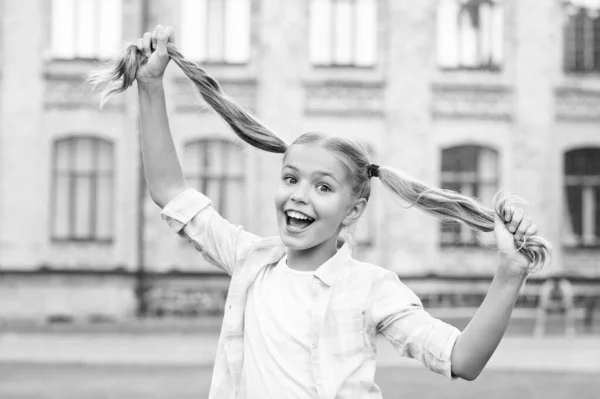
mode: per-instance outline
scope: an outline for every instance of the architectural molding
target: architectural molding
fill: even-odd
[[[84,77],[71,75],[45,74],[45,84],[43,97],[44,101],[44,108],[47,110],[62,110],[87,109],[101,111],[109,111],[124,112],[126,108],[123,96],[115,95],[100,109],[100,101],[99,90],[92,91],[93,86],[86,81]]]
[[[435,119],[467,119],[512,121],[512,114],[511,107],[513,94],[511,89],[503,86],[473,85],[445,84],[432,84],[432,117]]]
[[[589,90],[577,88],[561,87],[555,89],[555,114],[556,120],[563,121],[581,121],[585,122],[596,121],[600,122],[600,91]]]
[[[382,116],[384,113],[384,84],[376,82],[372,83],[362,82],[329,81],[327,82],[313,82],[305,84],[305,102],[304,113],[308,115],[333,115],[356,116]]]

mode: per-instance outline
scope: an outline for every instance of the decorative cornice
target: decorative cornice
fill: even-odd
[[[357,116],[382,116],[384,113],[384,84],[377,82],[371,83],[343,81],[327,81],[325,82],[313,82],[305,84],[305,114],[312,115],[334,115]]]
[[[596,91],[576,88],[563,87],[555,89],[555,114],[556,120],[565,121],[600,122],[600,91]]]
[[[99,97],[98,93],[92,91],[92,85],[85,81],[85,77],[75,75],[45,74],[44,108],[48,110],[57,109],[62,110],[87,109],[100,111],[99,101]],[[114,95],[105,105],[101,111],[112,111],[121,112],[125,111],[125,103],[122,96]]]
[[[471,119],[508,121],[512,120],[512,113],[511,109],[512,97],[512,92],[510,88],[502,86],[474,85],[440,84],[434,84],[432,87],[432,117],[435,119]]]

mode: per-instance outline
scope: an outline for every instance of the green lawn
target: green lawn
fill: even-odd
[[[161,398],[180,399],[203,398],[207,397],[212,369],[208,368],[189,367],[99,366],[56,365],[0,364],[0,399],[156,399]],[[600,397],[600,380],[597,375],[587,374],[521,372],[485,371],[475,382],[449,381],[424,369],[406,368],[388,368],[378,370],[376,380],[383,392],[386,399],[398,398],[441,399],[507,399],[591,399]]]

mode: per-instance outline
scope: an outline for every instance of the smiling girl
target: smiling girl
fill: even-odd
[[[162,209],[162,216],[176,233],[185,238],[212,263],[229,274],[231,278],[210,392],[210,398],[381,398],[381,391],[375,383],[376,337],[381,334],[388,339],[401,355],[417,359],[426,367],[449,378],[476,379],[498,345],[506,329],[515,301],[529,272],[541,269],[549,263],[550,245],[537,235],[536,228],[522,210],[508,206],[504,200],[497,202],[495,210],[487,209],[473,199],[451,191],[431,188],[393,169],[372,164],[364,148],[353,140],[317,133],[305,133],[289,145],[223,94],[217,82],[198,66],[184,59],[174,46],[173,29],[157,26],[153,33],[146,33],[137,43],[126,48],[111,70],[91,76],[92,83],[108,83],[103,98],[126,89],[137,79],[142,129],[142,150],[146,178],[151,196]],[[488,293],[479,310],[463,331],[432,317],[424,310],[418,297],[400,281],[396,274],[381,267],[352,259],[350,244],[338,245],[340,232],[355,223],[365,210],[374,178],[379,178],[383,185],[408,203],[441,219],[458,221],[480,231],[494,231],[499,252],[498,267]],[[259,149],[283,154],[282,170],[275,198],[279,237],[260,238],[226,221],[212,208],[210,199],[186,185],[168,124],[162,77],[170,59],[174,60],[194,83],[204,98],[228,123],[239,137]]]

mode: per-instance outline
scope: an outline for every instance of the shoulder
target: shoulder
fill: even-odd
[[[394,272],[379,265],[350,258],[348,265],[347,272],[353,276],[353,278],[358,278],[365,282],[370,282],[373,286],[388,281],[393,281],[400,282],[398,275]]]
[[[247,259],[251,258],[266,264],[279,261],[286,253],[286,248],[278,236],[264,238],[258,237],[247,245],[240,257],[240,262],[246,262]]]

